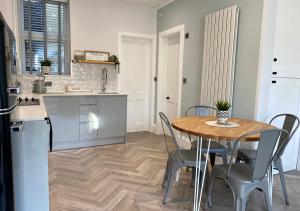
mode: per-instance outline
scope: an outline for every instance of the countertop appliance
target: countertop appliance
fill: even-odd
[[[11,81],[11,75],[14,74],[15,66],[15,41],[13,33],[7,25],[1,13],[0,14],[0,211],[14,211],[14,204],[13,181],[12,158],[11,136],[10,131],[10,117],[9,115],[14,109],[17,105],[16,99],[17,99],[16,95],[9,95],[8,90],[8,81]]]
[[[41,79],[36,79],[38,80],[33,81],[33,88],[32,92],[35,93],[41,94],[46,93],[46,91],[45,80]]]

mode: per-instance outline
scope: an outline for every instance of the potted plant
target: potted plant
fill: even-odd
[[[225,100],[218,100],[216,104],[217,110],[217,123],[220,124],[227,124],[227,123],[229,116],[229,110],[231,106],[229,102]]]
[[[40,63],[41,65],[41,69],[42,71],[41,72],[45,75],[46,75],[50,74],[51,62],[49,59],[45,59],[44,61],[43,59]]]

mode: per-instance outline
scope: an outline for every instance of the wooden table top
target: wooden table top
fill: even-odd
[[[268,129],[274,128],[274,126],[264,123],[251,120],[242,119],[238,118],[230,118],[229,121],[237,123],[241,126],[233,128],[229,128],[210,126],[204,123],[208,121],[216,120],[216,116],[204,116],[206,117],[198,116],[190,116],[186,117],[178,118],[172,121],[172,126],[177,130],[181,132],[196,136],[200,136],[204,138],[210,138],[215,140],[226,141],[234,141],[244,134],[255,130]],[[249,136],[245,141],[257,141],[259,138],[259,134],[254,136]]]

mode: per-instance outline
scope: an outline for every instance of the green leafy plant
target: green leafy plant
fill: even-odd
[[[231,106],[231,105],[228,101],[224,100],[218,100],[216,104],[217,109],[220,111],[228,111]]]
[[[51,66],[51,62],[52,63],[49,59],[45,59],[45,60],[40,61],[41,66]]]

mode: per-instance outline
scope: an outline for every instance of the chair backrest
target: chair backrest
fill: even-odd
[[[284,118],[282,129],[286,130],[289,134],[289,138],[288,139],[285,135],[287,134],[282,133],[279,139],[279,146],[281,147],[281,151],[279,152],[278,153],[278,157],[281,157],[284,152],[285,149],[289,142],[292,138],[295,133],[299,127],[300,123],[300,121],[298,117],[292,114],[280,114],[275,116],[270,120],[269,124],[271,124],[275,121],[281,118]]]
[[[253,172],[251,180],[253,181],[256,180],[262,180],[265,176],[267,171],[271,164],[278,155],[282,148],[278,143],[279,143],[279,138],[282,134],[286,137],[290,136],[289,135],[287,131],[282,129],[278,129],[274,128],[275,129],[270,129],[254,131],[245,134],[239,138],[235,145],[233,151],[233,155],[237,150],[237,146],[240,141],[245,139],[247,137],[260,134],[260,139],[256,153],[256,157],[253,169]],[[233,156],[232,156],[228,173],[228,177],[230,177],[230,171],[233,160]],[[275,149],[277,145],[277,149],[275,151]]]
[[[169,156],[171,156],[172,151],[176,150],[177,151],[176,155],[178,155],[180,160],[184,163],[182,155],[180,151],[180,149],[177,143],[176,137],[174,133],[171,125],[168,119],[164,113],[160,112],[159,113],[159,114],[161,121],[163,131],[164,139]],[[170,133],[171,137],[171,141],[168,141],[167,138],[167,133],[166,135],[167,130]]]
[[[215,115],[217,111],[217,109],[209,106],[205,106],[199,105],[197,106],[192,106],[188,108],[185,112],[186,118],[190,114],[198,116],[204,116]]]

